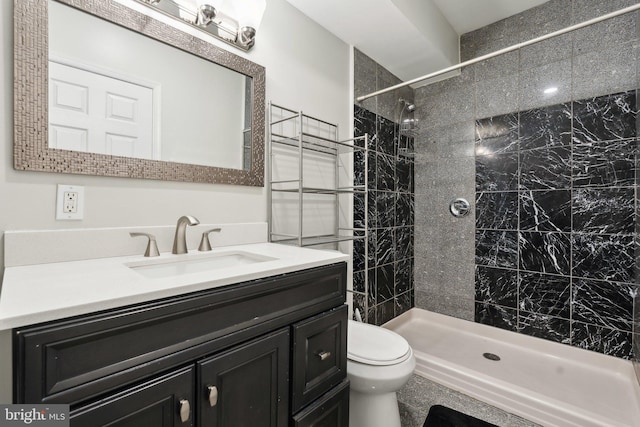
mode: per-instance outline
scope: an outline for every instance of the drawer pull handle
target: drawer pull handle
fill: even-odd
[[[317,354],[317,356],[321,359],[319,360],[323,361],[327,359],[331,356],[331,352],[323,351],[322,351]]]
[[[218,391],[216,386],[208,386],[208,395],[210,406],[213,407],[217,404],[218,396]]]
[[[190,417],[190,404],[188,400],[187,399],[183,399],[181,400],[180,401],[180,418],[183,424],[189,421]]]

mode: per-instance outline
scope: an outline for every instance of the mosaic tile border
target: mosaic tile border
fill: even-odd
[[[48,148],[48,24],[47,20],[48,2],[41,0],[14,0],[14,169],[20,170],[176,181],[256,186],[264,186],[265,97],[266,69],[259,65],[110,0],[56,0],[184,50],[253,78],[254,94],[251,166],[249,170],[240,170],[131,158]]]

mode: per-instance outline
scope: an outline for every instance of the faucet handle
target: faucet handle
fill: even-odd
[[[157,244],[156,239],[154,235],[148,233],[136,232],[130,232],[130,237],[146,237],[149,239],[144,256],[147,257],[155,257],[160,255]]]
[[[213,232],[219,232],[222,230],[219,228],[214,228],[203,232],[201,241],[198,250],[201,251],[211,251],[212,249],[209,239],[209,234]]]

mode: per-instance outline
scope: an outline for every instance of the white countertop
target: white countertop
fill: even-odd
[[[257,243],[216,248],[208,254],[242,251],[275,258],[273,261],[266,261],[232,267],[225,267],[205,272],[158,278],[148,278],[126,265],[151,260],[163,261],[196,256],[203,256],[201,252],[191,251],[186,255],[175,255],[164,253],[155,258],[145,258],[141,256],[130,256],[10,267],[6,267],[0,297],[0,330],[4,330],[137,303],[209,289],[348,260],[349,256],[336,251],[319,250],[269,243]]]

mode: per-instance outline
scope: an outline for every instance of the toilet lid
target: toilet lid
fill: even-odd
[[[379,327],[366,324],[361,322],[349,321],[348,326],[348,341],[347,345],[348,353],[348,358],[354,361],[371,365],[389,365],[401,362],[405,359],[410,349],[408,342],[402,337],[395,332]]]

